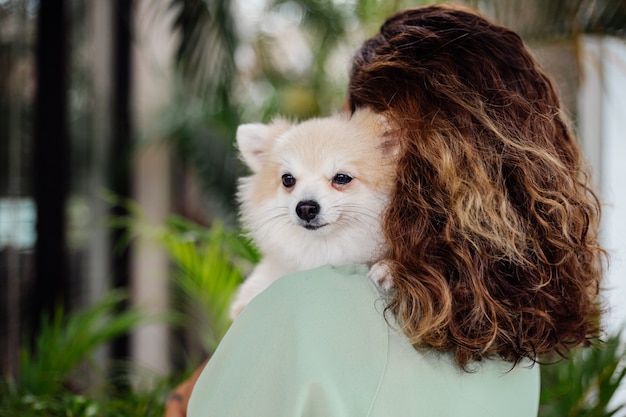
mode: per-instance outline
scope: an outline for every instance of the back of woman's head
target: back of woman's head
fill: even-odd
[[[593,193],[589,189],[579,147],[566,123],[554,87],[514,32],[496,25],[466,9],[432,6],[401,12],[384,22],[379,34],[366,42],[354,58],[349,94],[351,108],[366,106],[385,113],[401,138],[397,185],[383,223],[390,249],[388,258],[397,291],[389,306],[415,346],[454,352],[460,366],[487,357],[500,357],[513,362],[551,352],[562,353],[597,336],[599,320],[598,293],[602,267],[596,233],[600,207]]]

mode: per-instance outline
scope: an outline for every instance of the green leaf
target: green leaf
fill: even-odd
[[[142,321],[144,316],[134,310],[118,311],[127,296],[120,292],[111,292],[93,306],[68,314],[62,308],[57,309],[52,317],[44,317],[40,334],[36,337],[33,349],[22,347],[20,358],[20,372],[18,386],[20,392],[38,395],[48,394],[53,395],[61,391],[79,364],[88,359],[96,348],[126,333]]]
[[[626,376],[626,350],[619,333],[608,338],[605,342],[589,348],[581,348],[572,352],[571,358],[551,365],[543,365],[541,369],[541,396],[540,417],[581,417],[585,416],[600,417],[613,416],[625,406],[625,404],[613,404],[615,394]]]

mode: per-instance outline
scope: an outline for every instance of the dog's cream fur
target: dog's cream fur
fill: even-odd
[[[240,288],[231,307],[231,317],[235,318],[251,299],[280,277],[290,272],[314,268],[326,264],[361,263],[371,265],[380,260],[386,250],[380,224],[381,213],[386,206],[394,181],[394,161],[397,145],[390,134],[384,118],[368,110],[360,110],[352,114],[339,114],[326,118],[311,119],[295,126],[280,118],[268,125],[258,124],[241,125],[237,132],[237,142],[242,158],[252,171],[252,175],[240,180],[238,195],[243,226],[259,249],[263,258]],[[392,285],[383,263],[372,269],[370,276],[385,288]]]

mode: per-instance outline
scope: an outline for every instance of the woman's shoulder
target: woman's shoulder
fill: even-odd
[[[387,358],[388,330],[379,308],[380,295],[376,287],[367,277],[367,267],[362,265],[347,265],[338,267],[327,266],[291,274],[281,278],[252,300],[235,321],[205,369],[194,392],[199,392],[190,404],[191,415],[217,415],[295,416],[300,415],[331,416],[365,415],[376,398],[379,382],[384,372]],[[238,392],[237,400],[232,401],[222,392]]]
[[[353,289],[354,286],[363,286],[367,281],[366,277],[368,272],[368,266],[361,264],[348,264],[339,266],[329,265],[321,266],[317,268],[306,270],[293,272],[279,279],[268,288],[272,291],[288,291],[297,290],[301,288],[309,290],[317,288],[323,291],[324,288],[349,288]]]
[[[368,266],[359,264],[351,264],[349,265],[335,266],[327,265],[310,270],[294,272],[279,279],[251,301],[242,314],[250,314],[257,310],[278,310],[284,313],[291,313],[300,316],[310,315],[312,311],[327,311],[336,314],[353,309],[358,306],[376,313],[375,304],[379,304],[378,300],[383,300],[375,284],[367,278]]]

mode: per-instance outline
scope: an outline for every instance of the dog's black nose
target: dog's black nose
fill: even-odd
[[[296,208],[296,212],[298,217],[306,221],[311,221],[319,214],[320,208],[319,204],[315,201],[311,200],[307,200],[305,201],[301,201],[297,204]]]

